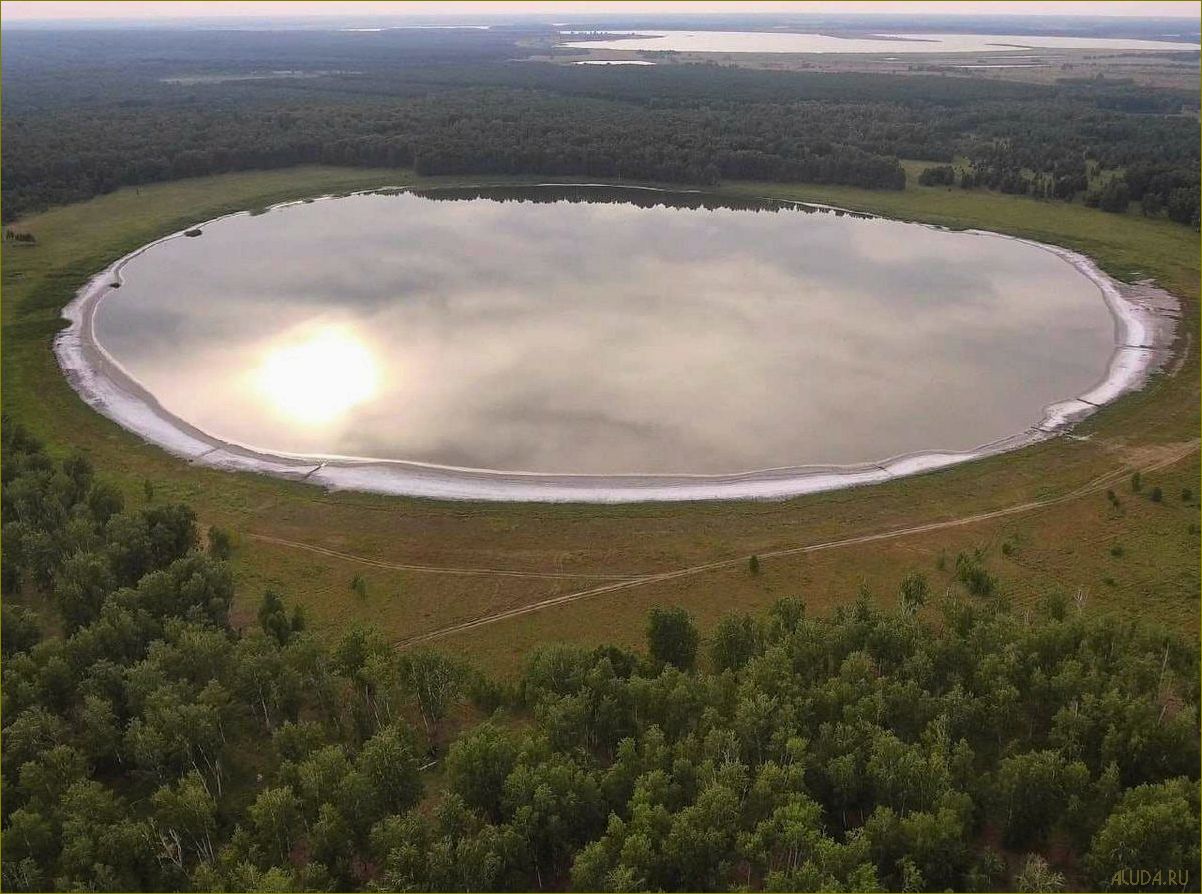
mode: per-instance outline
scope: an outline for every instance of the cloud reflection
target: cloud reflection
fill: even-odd
[[[106,298],[98,317],[99,339],[174,413],[219,437],[278,451],[384,457],[483,468],[549,472],[730,472],[807,463],[871,461],[912,450],[969,448],[1023,429],[1052,401],[1083,392],[1103,376],[1113,343],[1113,323],[1094,285],[1057,257],[1021,243],[894,222],[802,213],[559,202],[544,204],[377,195],[334,199],[210,224],[203,239],[167,241],[127,266],[125,287]]]

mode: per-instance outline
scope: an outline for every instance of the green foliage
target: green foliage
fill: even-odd
[[[916,571],[908,574],[902,582],[900,589],[900,606],[903,613],[910,615],[917,613],[926,603],[930,591],[925,575]]]
[[[732,614],[724,617],[715,628],[709,650],[711,662],[716,672],[727,670],[739,670],[752,658],[762,650],[764,634],[759,620],[751,616],[743,614]]]
[[[233,551],[233,537],[227,530],[212,525],[208,531],[208,550],[210,555],[219,560],[227,560],[231,558]]]
[[[514,174],[631,178],[710,185],[722,178],[844,184],[901,191],[906,179],[898,158],[968,159],[959,185],[1070,202],[1087,191],[1091,169],[1123,170],[1087,194],[1087,202],[1117,213],[1136,200],[1145,213],[1192,225],[1198,216],[1198,139],[1184,108],[1196,107],[1196,92],[1147,87],[1117,80],[1070,80],[1040,85],[981,78],[807,71],[764,71],[732,66],[666,65],[623,71],[619,67],[505,63],[543,52],[519,31],[493,29],[487,32],[393,29],[369,37],[316,32],[231,35],[199,30],[157,41],[151,54],[137,32],[112,31],[99,54],[88,32],[24,30],[6,42],[6,113],[11,123],[4,189],[5,219],[54,203],[84,199],[122,185],[311,162],[413,168],[421,174]],[[281,69],[304,70],[304,79],[222,77],[254,70],[269,58]],[[176,83],[200,58],[214,69],[202,83]],[[953,183],[955,175],[946,163],[923,171],[921,182]]]
[[[1142,487],[1142,478],[1141,474],[1138,470],[1133,472],[1130,478],[1130,487],[1133,492],[1139,492]]]
[[[1086,858],[1086,866],[1092,882],[1101,890],[1113,890],[1131,886],[1115,876],[1122,871],[1161,870],[1160,881],[1141,885],[1146,890],[1180,890],[1183,882],[1173,883],[1166,873],[1174,869],[1180,878],[1187,872],[1192,880],[1199,864],[1199,816],[1198,787],[1196,781],[1178,778],[1151,785],[1138,786],[1126,792],[1095,835]]]
[[[296,635],[305,629],[304,613],[298,605],[289,614],[281,597],[273,591],[269,590],[264,593],[258,612],[259,625],[265,633],[274,638],[281,646],[285,645]]]
[[[461,798],[468,807],[482,811],[485,816],[497,821],[502,816],[502,796],[504,784],[517,762],[518,749],[509,736],[492,724],[485,723],[461,738],[451,746],[447,757],[446,770],[450,789]]]
[[[1045,858],[1037,854],[1028,854],[1024,859],[1022,866],[1015,879],[1015,888],[1021,892],[1040,892],[1040,894],[1050,894],[1064,890],[1065,884],[1064,875],[1052,869]]]
[[[0,651],[5,659],[17,653],[28,651],[41,640],[41,632],[35,615],[30,611],[17,605],[6,604],[0,605]]]
[[[650,654],[655,660],[686,671],[694,667],[699,639],[699,635],[692,618],[682,607],[666,608],[653,608],[648,616],[647,639]]]
[[[227,615],[233,587],[226,564],[199,551],[191,513],[165,505],[98,520],[84,466],[65,467],[5,434],[4,507],[18,518],[20,575],[29,597],[79,613],[74,630],[40,639],[29,615],[5,604],[3,755],[3,885],[14,890],[527,890],[572,887],[589,890],[1045,890],[1110,887],[1117,867],[1196,867],[1198,859],[1198,653],[1195,645],[1144,623],[1076,610],[1053,593],[1033,616],[1011,614],[1002,600],[946,599],[934,624],[913,613],[882,613],[862,599],[823,617],[808,617],[799,598],[779,599],[763,617],[729,615],[708,642],[713,673],[695,669],[698,630],[680,608],[649,616],[649,657],[616,647],[545,646],[532,655],[517,682],[485,686],[463,662],[429,650],[399,652],[377,630],[355,626],[328,647],[294,623],[282,596],[265,593],[255,627],[234,632]],[[983,831],[996,827],[1026,856],[1012,879]],[[927,601],[927,582],[915,572],[901,586],[903,607]],[[88,549],[28,551],[42,534],[54,545],[73,537]],[[489,719],[467,704],[470,692],[486,696]],[[92,561],[108,568],[108,579],[96,585]],[[88,600],[66,598],[68,579]],[[51,494],[61,510],[35,504]],[[81,513],[88,526],[67,533]]]
[[[753,555],[749,558],[748,567],[749,573],[753,576],[757,576],[760,572],[760,561],[758,555]]]
[[[956,183],[955,170],[951,165],[941,165],[924,168],[919,175],[918,180],[919,184],[925,186],[951,186]]]
[[[1149,498],[1152,502],[1159,503],[1163,501],[1163,492],[1160,486],[1154,486],[1149,493]]]
[[[986,570],[978,553],[968,553],[960,552],[956,558],[956,578],[967,590],[972,596],[985,597],[993,595],[997,589],[997,580],[991,573]]]

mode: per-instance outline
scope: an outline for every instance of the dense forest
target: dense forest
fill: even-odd
[[[825,618],[810,617],[801,598],[780,599],[763,617],[732,613],[705,640],[682,609],[657,609],[648,618],[646,651],[547,645],[531,654],[518,680],[494,680],[437,651],[396,651],[374,630],[356,626],[325,645],[278,593],[264,593],[256,617],[237,630],[231,624],[230,535],[211,528],[203,547],[190,508],[156,501],[151,484],[133,508],[80,457],[52,458],[18,426],[5,421],[3,431],[3,886],[5,890],[711,890],[874,891],[1123,889],[1136,872],[1161,873],[1142,890],[1199,889],[1199,669],[1196,645],[1151,625],[1095,614],[1052,592],[1034,612],[1011,610],[994,586],[935,597],[918,569],[902,585],[896,612],[883,613],[865,596]],[[989,575],[967,554],[965,582]]]
[[[422,174],[531,174],[711,185],[725,179],[792,181],[900,190],[907,182],[899,158],[957,165],[953,188],[985,188],[1061,201],[1084,201],[1111,212],[1138,211],[1197,226],[1199,202],[1198,93],[1156,90],[1113,80],[1034,85],[962,77],[759,71],[714,65],[564,66],[527,61],[532,35],[515,29],[431,32],[400,30],[364,34],[312,31],[12,31],[3,35],[4,120],[3,209],[6,222],[30,211],[135,184],[235,170],[282,167],[303,163],[412,167]]]

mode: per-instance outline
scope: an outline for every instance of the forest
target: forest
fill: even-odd
[[[625,179],[705,186],[729,179],[806,182],[895,190],[907,185],[901,158],[959,167],[951,188],[991,189],[1048,200],[1084,202],[1114,213],[1136,212],[1198,226],[1199,148],[1197,92],[1143,88],[1117,79],[1021,84],[964,77],[757,71],[717,65],[575,66],[528,61],[531,34],[514,28],[482,31],[346,33],[331,32],[117,31],[13,31],[2,36],[6,150],[2,159],[3,220],[131,185],[238,170],[285,167],[305,163],[414,168],[420,174],[510,174]]]
[[[1092,612],[1053,591],[1033,610],[1013,608],[996,586],[981,586],[973,555],[961,555],[963,590],[934,593],[917,567],[884,612],[864,593],[825,618],[808,615],[803,594],[781,599],[763,616],[731,613],[705,638],[685,610],[663,606],[649,613],[644,650],[547,644],[530,655],[517,679],[489,679],[459,658],[428,649],[398,651],[371,627],[352,627],[328,643],[313,637],[285,594],[263,592],[256,616],[232,623],[231,551],[246,548],[220,528],[201,531],[189,507],[159,500],[152,482],[130,503],[80,456],[52,457],[17,424],[3,421],[3,886],[5,890],[745,890],[1130,890],[1130,872],[1161,873],[1142,890],[1199,890],[1199,665],[1196,644],[1148,623]]]

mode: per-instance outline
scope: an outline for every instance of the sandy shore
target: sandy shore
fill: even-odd
[[[1006,438],[963,451],[923,451],[849,466],[800,466],[727,475],[563,475],[467,469],[391,460],[329,459],[259,451],[215,438],[170,413],[96,341],[94,317],[102,300],[120,280],[126,263],[166,239],[183,238],[183,229],[128,254],[91,279],[62,313],[70,324],[55,338],[54,352],[71,385],[91,407],[147,441],[193,463],[217,469],[255,472],[306,481],[328,488],[443,499],[470,500],[602,503],[739,499],[775,499],[887,481],[1009,451],[1061,435],[1103,405],[1143,385],[1151,373],[1167,361],[1180,306],[1171,295],[1149,284],[1124,285],[1103,273],[1091,259],[1063,248],[1025,240],[1017,240],[1057,255],[1097,285],[1115,320],[1115,346],[1105,377],[1085,393],[1050,405],[1030,428]],[[967,231],[983,238],[1013,238],[983,231]]]

